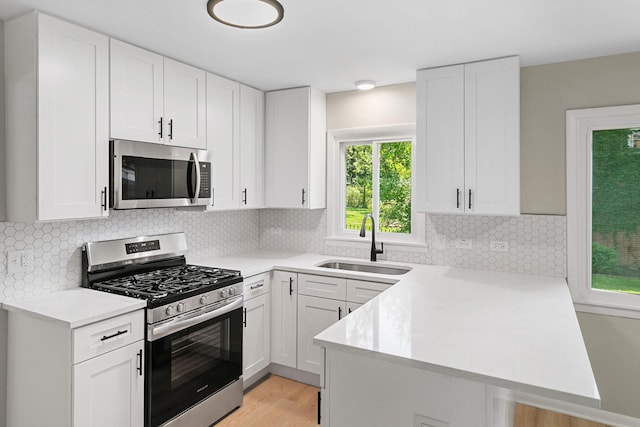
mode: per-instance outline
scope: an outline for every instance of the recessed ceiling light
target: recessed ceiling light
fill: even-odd
[[[207,5],[207,9],[210,16],[217,21],[228,26],[245,29],[252,29],[265,28],[279,23],[283,18],[284,14],[284,10],[281,4],[276,0],[208,0]]]
[[[360,90],[369,90],[375,88],[376,84],[376,82],[372,80],[359,80],[361,81],[356,81],[355,84],[356,88]]]

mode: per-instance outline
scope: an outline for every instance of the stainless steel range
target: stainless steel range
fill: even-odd
[[[206,267],[186,264],[186,239],[183,233],[169,234],[87,243],[82,246],[83,270],[83,286],[98,290],[147,300],[146,320],[147,318],[145,369],[145,427],[182,426],[207,427],[242,404],[242,333],[243,279],[239,271]]]

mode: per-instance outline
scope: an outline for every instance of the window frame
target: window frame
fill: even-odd
[[[346,183],[346,173],[344,161],[344,144],[373,143],[412,141],[412,220],[411,234],[387,233],[376,231],[376,240],[384,242],[386,248],[410,251],[422,251],[426,248],[425,239],[425,215],[415,211],[416,165],[416,127],[414,122],[407,124],[331,130],[327,131],[327,146],[328,152],[327,173],[327,235],[325,242],[330,245],[358,247],[366,247],[370,245],[369,239],[360,238],[357,231],[353,230],[349,231],[344,229],[344,208],[346,201],[345,187]],[[379,227],[379,219],[376,215],[376,227]],[[372,149],[372,157],[376,156],[376,150]],[[374,183],[373,191],[377,191]],[[375,180],[375,171],[372,172]]]
[[[640,318],[640,295],[628,294],[591,288],[591,281],[592,208],[591,204],[592,190],[592,139],[593,131],[602,130],[632,128],[640,127],[640,105],[621,106],[570,110],[566,112],[566,139],[567,240],[567,279],[576,309],[581,311],[636,318]]]

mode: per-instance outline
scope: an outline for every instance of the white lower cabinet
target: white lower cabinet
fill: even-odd
[[[313,337],[337,321],[346,314],[346,302],[342,301],[305,295],[298,295],[298,334],[297,345],[298,349],[297,360],[297,368],[309,372],[320,374],[324,363],[321,347],[314,346]]]
[[[95,427],[102,426],[137,427],[142,426],[144,414],[143,405],[144,397],[143,342],[139,341],[113,351],[101,356],[93,358],[73,366],[73,426],[80,426]]]
[[[313,345],[313,337],[391,286],[391,284],[327,276],[304,274],[298,274],[298,281],[297,352],[297,369],[317,374],[321,373],[324,361],[321,348]]]
[[[244,292],[245,297],[243,319],[244,330],[243,339],[243,375],[244,383],[248,384],[252,377],[269,366],[271,359],[270,349],[271,335],[271,304],[269,290],[269,278],[267,273],[245,279]]]
[[[144,310],[138,310],[76,328],[70,328],[67,324],[46,318],[10,311],[8,321],[8,361],[7,387],[9,391],[7,399],[7,427],[37,426],[58,427],[141,427],[144,423]]]
[[[297,360],[297,299],[298,277],[297,273],[282,271],[274,271],[271,279],[272,291],[271,297],[273,314],[272,315],[272,345],[271,356],[272,362],[292,368],[296,368]]]

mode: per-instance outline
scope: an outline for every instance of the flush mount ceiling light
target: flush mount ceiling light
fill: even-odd
[[[284,11],[283,6],[276,0],[208,0],[207,5],[207,9],[210,16],[217,21],[228,26],[245,29],[255,29],[264,28],[275,25],[283,19]]]
[[[355,84],[356,88],[360,90],[369,90],[375,88],[376,84],[376,82],[372,80],[359,80],[361,81],[356,81]]]

